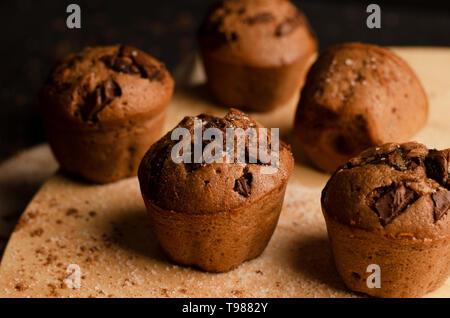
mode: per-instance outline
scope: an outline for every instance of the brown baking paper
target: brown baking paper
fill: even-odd
[[[294,101],[269,114],[251,114],[266,127],[279,127],[284,139],[292,144],[296,162],[296,167],[288,185],[285,201],[278,226],[265,252],[258,258],[247,262],[231,272],[219,274],[206,273],[192,268],[180,267],[168,261],[161,252],[150,230],[137,179],[133,178],[106,185],[88,185],[58,173],[47,181],[28,205],[9,241],[0,266],[0,297],[243,297],[357,297],[361,296],[347,290],[335,270],[327,237],[325,224],[320,208],[320,193],[329,176],[313,169],[290,133],[296,105]],[[402,48],[395,51],[410,63],[423,83],[430,101],[431,109],[428,124],[414,139],[431,147],[450,148],[450,76],[450,49],[426,48]],[[0,196],[3,205],[17,208],[22,204],[12,200],[17,196],[8,195],[11,183],[19,192],[21,184],[28,184],[29,191],[47,174],[53,171],[56,165],[47,146],[39,146],[0,166]],[[212,105],[204,85],[202,72],[195,68],[193,76],[189,75],[190,87],[176,93],[170,105],[166,129],[170,129],[186,115],[195,115],[205,111],[219,115],[225,114],[227,110]],[[81,280],[79,288],[72,288],[74,279],[67,271],[71,263],[79,267]],[[427,296],[434,297],[450,297],[450,280],[446,285]],[[5,232],[10,225],[3,224],[1,229]]]

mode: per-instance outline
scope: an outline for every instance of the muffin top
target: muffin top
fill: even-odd
[[[326,215],[342,223],[371,231],[376,231],[391,238],[424,240],[429,239],[438,239],[448,236],[450,229],[450,219],[449,215],[450,203],[450,149],[440,151],[427,149],[424,145],[414,142],[402,144],[392,143],[366,150],[336,171],[329,181],[322,193],[322,209]]]
[[[407,63],[390,50],[372,45],[357,43],[348,43],[332,47],[322,52],[309,71],[305,85],[302,91],[296,118],[301,132],[300,136],[302,143],[314,146],[318,143],[343,156],[340,165],[366,148],[392,141],[405,142],[425,124],[428,116],[428,104],[426,95],[420,82]]]
[[[206,163],[203,157],[198,164],[192,160],[190,164],[185,162],[175,163],[171,158],[172,148],[180,141],[171,139],[172,131],[153,145],[144,157],[139,168],[138,174],[141,188],[143,195],[160,208],[187,213],[214,213],[236,209],[258,200],[264,195],[286,183],[292,171],[294,163],[293,157],[288,146],[280,141],[279,146],[279,165],[275,173],[269,174],[263,173],[262,169],[271,165],[262,163],[258,154],[249,164],[249,139],[245,137],[245,149],[246,157],[244,165],[238,162],[235,155],[229,163],[225,162],[214,162]],[[203,132],[209,128],[216,128],[224,133],[223,141],[224,143],[223,150],[226,151],[226,128],[241,128],[245,130],[249,128],[263,128],[260,124],[253,120],[244,113],[233,109],[223,118],[204,114],[194,117],[186,117],[174,128],[186,128],[190,134],[191,139],[186,139],[191,145],[193,151],[195,120],[202,123],[201,128]],[[268,150],[272,142],[269,131],[267,135]],[[203,141],[203,150],[212,141]],[[194,154],[190,153],[191,158],[194,159]],[[234,146],[235,154],[238,148]]]
[[[59,121],[86,126],[96,126],[108,123],[114,123],[140,116],[150,116],[165,107],[173,94],[174,82],[163,64],[145,53],[133,47],[121,45],[103,47],[89,47],[78,53],[69,55],[56,65],[50,74],[40,94],[40,105],[45,116],[55,121]]]
[[[305,15],[300,12],[289,0],[225,0],[216,2],[209,10],[200,29],[200,45],[204,54],[208,54],[219,60],[239,65],[248,65],[258,67],[264,67],[277,66],[289,64],[302,57],[310,55],[316,51],[317,43]]]

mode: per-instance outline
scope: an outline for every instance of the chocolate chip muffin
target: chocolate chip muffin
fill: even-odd
[[[148,147],[161,136],[167,106],[173,93],[174,81],[162,63],[134,47],[119,45],[114,46],[87,48],[81,52],[67,56],[52,70],[40,94],[40,106],[46,129],[49,142],[55,156],[64,170],[96,183],[105,183],[136,175],[139,163]]]
[[[412,142],[403,144],[392,143],[367,150],[337,170],[331,178],[322,193],[322,209],[326,223],[337,270],[347,286],[352,290],[380,297],[420,297],[442,285],[450,274],[450,159],[450,149],[441,151],[429,150],[422,144]],[[371,274],[367,267],[372,264],[378,265],[380,270],[380,288],[370,288],[366,281]]]
[[[347,43],[329,48],[322,53],[309,71],[305,85],[302,91],[295,122],[295,132],[300,142],[315,165],[324,171],[331,172],[351,158],[367,148],[391,142],[406,142],[426,124],[428,113],[428,101],[422,85],[407,63],[390,50],[375,46],[359,43]]]
[[[317,50],[317,43],[314,35],[304,14],[297,9],[289,0],[224,0],[216,3],[211,7],[203,22],[199,32],[199,43],[208,80],[208,85],[212,94],[218,102],[226,106],[255,111],[267,111],[285,104],[295,96],[303,83],[305,73],[310,60]]]
[[[210,272],[226,272],[236,267],[243,262],[254,258],[262,253],[269,241],[276,226],[283,202],[286,186],[294,165],[293,157],[288,147],[279,141],[278,168],[269,173],[263,171],[269,167],[261,161],[261,154],[254,156],[249,149],[249,138],[244,138],[246,159],[244,163],[236,162],[236,156],[231,160],[207,163],[205,159],[188,162],[184,161],[177,163],[172,159],[172,153],[179,153],[178,142],[171,139],[172,130],[152,146],[143,159],[138,172],[141,190],[150,218],[154,233],[163,250],[171,260],[179,264],[194,266]],[[220,118],[203,114],[196,117],[185,117],[176,128],[182,128],[191,134],[182,142],[193,143],[196,122],[201,124],[201,131],[206,132],[210,128],[217,128],[226,135],[231,128],[258,129],[262,127],[244,113],[232,109],[224,118]],[[267,139],[270,148],[274,141],[269,133]],[[211,142],[203,141],[202,146],[204,152]],[[182,153],[195,159],[193,151]],[[232,153],[231,148],[223,147],[228,151],[215,154]],[[235,154],[239,147],[235,147]]]

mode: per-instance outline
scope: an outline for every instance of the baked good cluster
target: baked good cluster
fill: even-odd
[[[179,131],[186,133],[184,144],[194,149],[196,129],[203,137],[210,128],[225,134],[229,129],[254,130],[259,134],[263,126],[252,118],[252,114],[274,112],[299,97],[292,134],[318,169],[332,174],[322,194],[322,207],[337,270],[349,289],[380,297],[419,297],[441,286],[450,274],[450,150],[436,150],[410,140],[426,125],[429,109],[427,95],[411,67],[390,49],[363,43],[343,43],[318,52],[318,38],[303,12],[288,0],[222,0],[212,5],[201,24],[198,34],[198,42],[210,94],[217,104],[230,109],[226,117],[193,113],[168,132],[164,128],[165,118],[174,90],[174,81],[163,63],[137,48],[125,45],[86,48],[80,52],[65,57],[51,72],[40,94],[40,107],[51,148],[63,171],[89,182],[105,184],[137,175],[153,232],[163,251],[172,262],[212,272],[230,271],[244,262],[257,257],[264,251],[277,225],[289,179],[295,167],[294,158],[289,146],[268,131],[264,142],[270,147],[277,144],[276,169],[270,173],[264,172],[270,163],[252,154],[250,136],[243,138],[245,162],[195,160],[195,151],[181,153],[191,161],[178,163],[172,158],[181,152],[173,136]],[[369,287],[367,268],[374,264],[381,269],[381,287]],[[202,152],[218,139],[210,137],[199,145]]]

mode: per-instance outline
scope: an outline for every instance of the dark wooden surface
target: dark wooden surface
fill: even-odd
[[[195,32],[206,8],[213,1],[207,0],[123,1],[113,0],[64,1],[5,0],[0,2],[1,57],[0,88],[0,161],[22,149],[45,140],[41,123],[36,107],[36,94],[45,79],[52,64],[66,54],[79,50],[88,45],[103,45],[117,43],[126,43],[139,47],[165,62],[172,72],[187,53],[196,49]],[[337,43],[348,41],[360,41],[386,45],[450,46],[450,2],[432,1],[371,1],[382,5],[382,28],[378,30],[369,30],[365,25],[367,1],[341,1],[307,0],[295,2],[307,15],[318,36],[321,49]],[[66,6],[70,3],[80,4],[82,11],[82,30],[70,30],[66,28]]]

